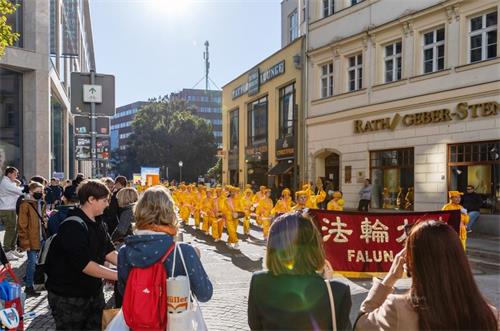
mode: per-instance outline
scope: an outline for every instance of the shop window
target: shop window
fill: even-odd
[[[386,83],[394,81],[397,81],[401,79],[402,55],[401,49],[402,49],[401,45],[401,41],[399,41],[385,46],[385,55],[384,59],[385,69],[385,81]]]
[[[363,73],[362,70],[363,61],[362,54],[352,56],[348,58],[348,90],[353,91],[358,90],[362,88],[362,77]]]
[[[294,135],[294,117],[295,95],[295,84],[292,84],[280,89],[280,99],[279,108],[280,106],[279,115],[279,137],[282,138]]]
[[[321,98],[323,98],[328,97],[333,95],[333,62],[331,62],[321,66]]]
[[[4,171],[5,167],[10,165],[22,170],[21,156],[22,118],[22,74],[8,69],[0,68],[0,157],[0,171]]]
[[[493,11],[482,15],[471,18],[469,24],[470,27],[469,32],[469,62],[472,63],[497,57],[497,11]]]
[[[440,28],[435,30],[427,32],[423,34],[423,73],[429,73],[445,69],[444,68],[445,32],[444,28]]]
[[[373,186],[371,208],[409,210],[413,210],[414,206],[414,148],[376,151],[370,152],[370,171]]]
[[[500,214],[500,208],[500,141],[488,141],[486,142],[479,142],[456,144],[452,144],[448,146],[448,167],[449,181],[448,185],[450,190],[457,190],[465,193],[467,185],[471,185],[475,187],[475,192],[481,195],[483,202],[481,212]]]
[[[248,146],[254,146],[261,145],[267,143],[267,127],[268,123],[267,116],[267,97],[265,97],[253,102],[248,106]]]

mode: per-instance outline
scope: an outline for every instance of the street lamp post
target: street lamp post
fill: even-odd
[[[179,164],[180,172],[180,176],[179,183],[182,182],[182,173],[183,161],[179,161],[178,166]]]

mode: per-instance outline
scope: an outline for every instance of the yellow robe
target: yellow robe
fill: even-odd
[[[321,190],[318,195],[313,194],[311,190],[310,193],[306,202],[306,207],[312,209],[318,209],[318,204],[322,202],[326,199],[326,192],[323,190]]]
[[[273,207],[273,203],[271,199],[266,197],[259,202],[256,209],[257,219],[260,220],[260,224],[262,224],[264,238],[267,238],[269,233],[269,229],[271,224],[272,215],[271,214]]]
[[[226,222],[226,228],[228,235],[228,243],[237,243],[238,241],[237,231],[237,227],[239,223],[239,219],[237,215],[238,213],[243,211],[240,201],[237,196],[233,197],[229,197],[226,201],[224,209],[225,216]]]
[[[209,197],[205,197],[202,201],[200,205],[200,215],[203,221],[202,222],[202,230],[206,233],[208,234],[211,226],[215,219],[215,212],[214,201],[213,197],[207,198]]]
[[[243,222],[244,234],[249,234],[250,230],[250,218],[252,210],[253,203],[252,200],[252,196],[243,196],[240,201],[241,203],[242,208],[245,215]]]
[[[338,199],[340,200],[332,200],[328,202],[327,206],[327,210],[334,211],[343,211],[345,202],[344,201],[343,199]]]
[[[276,204],[270,213],[274,216],[278,214],[283,214],[292,211],[293,202],[291,198],[285,199],[282,196],[276,203]]]
[[[466,226],[469,222],[469,216],[466,214],[461,213],[461,220],[460,227],[459,236],[465,251],[466,247],[467,233]],[[450,203],[444,205],[442,209],[443,210],[456,210],[465,209],[460,204],[456,204],[452,202],[448,202]]]

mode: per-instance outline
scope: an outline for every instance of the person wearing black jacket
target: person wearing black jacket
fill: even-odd
[[[45,270],[48,277],[45,285],[48,291],[48,301],[56,326],[56,330],[100,330],[102,311],[105,305],[102,279],[117,281],[117,272],[104,266],[105,261],[117,266],[117,254],[103,223],[99,217],[107,206],[110,192],[105,185],[97,181],[90,180],[80,184],[78,191],[80,207],[68,212],[68,216],[77,216],[81,221],[69,220],[60,225],[57,236],[53,240],[48,253]]]
[[[271,227],[267,244],[266,263],[268,271],[254,273],[251,280],[248,301],[248,323],[251,330],[332,330],[335,323],[338,330],[352,330],[351,323],[349,317],[351,306],[351,298],[349,285],[328,279],[326,282],[321,273],[326,274],[327,264],[323,248],[321,235],[311,219],[298,213],[287,213],[275,219]],[[335,322],[331,313],[331,305],[327,285],[331,288],[333,293],[335,314]]]
[[[117,176],[115,179],[114,188],[108,208],[105,209],[103,216],[104,222],[106,223],[108,234],[112,235],[118,225],[119,220],[121,211],[118,201],[117,196],[118,192],[123,188],[127,186],[127,181],[126,177],[122,176]]]
[[[469,217],[469,222],[467,225],[467,231],[472,233],[472,227],[475,222],[479,219],[480,213],[480,208],[482,204],[482,200],[481,195],[475,192],[474,186],[468,184],[467,188],[467,192],[462,196],[461,202],[462,206],[466,209]]]

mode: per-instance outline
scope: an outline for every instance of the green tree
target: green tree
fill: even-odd
[[[215,163],[216,145],[210,123],[194,114],[195,110],[185,100],[172,100],[164,97],[157,99],[152,99],[149,104],[141,108],[132,124],[133,132],[129,139],[130,145],[127,151],[126,161],[130,163],[133,169],[139,170],[141,165],[147,166],[168,167],[170,179],[179,179],[179,170],[178,162],[183,160],[182,179],[188,181],[195,181],[197,177],[204,174]]]
[[[206,176],[210,178],[214,178],[218,184],[222,182],[222,158],[218,158],[217,162],[216,163],[213,167],[208,170]]]
[[[7,24],[7,15],[13,14],[17,9],[17,5],[13,4],[10,0],[0,0],[0,59],[4,54],[6,47],[11,46],[17,41],[20,35],[12,31],[12,27]]]

